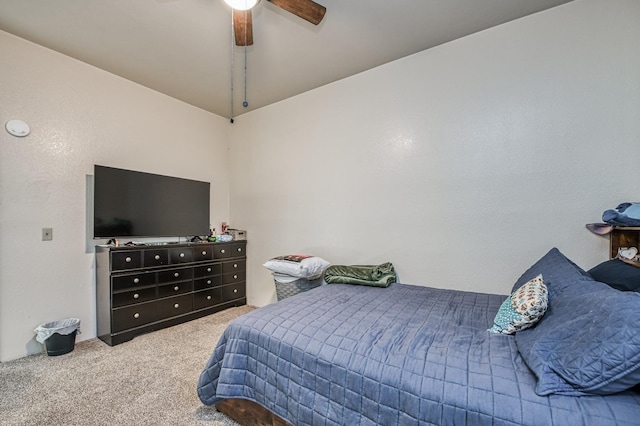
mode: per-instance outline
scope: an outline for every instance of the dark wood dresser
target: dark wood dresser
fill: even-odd
[[[96,246],[97,322],[97,333],[99,338],[111,346],[131,339],[137,335],[182,323],[232,307],[246,304],[246,241],[235,241],[227,243],[196,243],[115,247]]]

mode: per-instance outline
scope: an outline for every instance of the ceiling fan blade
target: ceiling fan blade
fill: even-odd
[[[239,11],[234,9],[232,12],[233,18],[235,41],[236,46],[246,46],[253,45],[252,17],[251,10]]]
[[[311,0],[267,0],[275,5],[317,26],[322,20],[326,12],[326,7],[323,6]]]

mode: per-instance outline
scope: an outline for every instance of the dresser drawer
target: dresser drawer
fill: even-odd
[[[183,295],[157,300],[158,310],[159,318],[163,319],[187,313],[193,310],[193,298],[192,294]]]
[[[113,324],[112,333],[116,333],[128,329],[140,326],[153,322],[157,320],[157,302],[154,301],[133,305],[121,308],[113,309],[112,324]]]
[[[215,276],[211,277],[207,277],[196,279],[194,281],[194,290],[201,290],[222,285],[222,276]]]
[[[188,280],[193,278],[193,268],[179,268],[177,269],[172,269],[158,272],[158,278],[157,282],[160,284],[164,283],[181,281]]]
[[[204,245],[202,246],[197,246],[193,248],[193,261],[202,261],[213,260],[213,247],[210,245]]]
[[[143,263],[145,267],[149,267],[167,265],[169,262],[169,254],[167,249],[150,249],[150,250],[144,250]]]
[[[238,243],[230,244],[230,248],[231,256],[229,257],[246,257],[245,249],[246,247],[246,243],[244,242],[240,242],[242,243]]]
[[[234,283],[243,282],[245,281],[246,274],[245,270],[241,270],[233,272],[223,274],[222,279],[223,284],[230,284]]]
[[[202,266],[194,267],[194,278],[206,277],[209,276],[220,275],[222,272],[222,265],[219,263],[213,263],[205,265]]]
[[[148,273],[140,272],[142,273],[137,273],[112,277],[112,281],[113,291],[123,290],[130,289],[137,287],[147,286],[155,283],[155,274],[147,272]]]
[[[162,298],[176,295],[184,293],[193,291],[193,281],[185,281],[183,282],[179,282],[168,284],[163,285],[158,287],[158,297]]]
[[[222,263],[222,272],[223,274],[240,271],[245,271],[246,269],[246,260],[242,260],[226,261]]]
[[[120,307],[133,304],[145,302],[156,298],[156,290],[155,285],[154,287],[150,287],[138,289],[131,291],[116,293],[113,294],[112,299],[112,304],[114,308]]]
[[[141,268],[142,264],[142,251],[123,251],[121,252],[113,252],[111,259],[111,266],[113,271],[122,270]]]
[[[245,283],[240,283],[238,284],[225,285],[221,287],[222,293],[222,300],[224,302],[236,299],[243,298],[246,296],[246,288]]]
[[[169,250],[169,258],[171,264],[175,264],[191,262],[193,261],[193,250],[189,247],[185,247],[181,248],[174,248]]]
[[[230,243],[226,244],[214,245],[214,259],[221,259],[239,257],[244,257],[245,255],[244,248],[245,250],[245,243]]]
[[[219,245],[214,245],[213,248],[214,255],[214,259],[221,259],[230,257],[231,253],[229,244],[221,244]]]
[[[222,296],[220,288],[214,288],[212,289],[206,290],[194,293],[193,297],[194,309],[195,310],[203,309],[214,306],[222,302]]]

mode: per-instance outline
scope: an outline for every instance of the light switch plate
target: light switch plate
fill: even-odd
[[[42,228],[42,240],[45,241],[51,241],[53,238],[52,232],[52,228]]]

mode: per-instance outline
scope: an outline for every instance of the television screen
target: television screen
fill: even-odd
[[[94,170],[94,238],[135,237],[185,237],[207,235],[210,224],[210,183],[180,178],[95,165]]]

